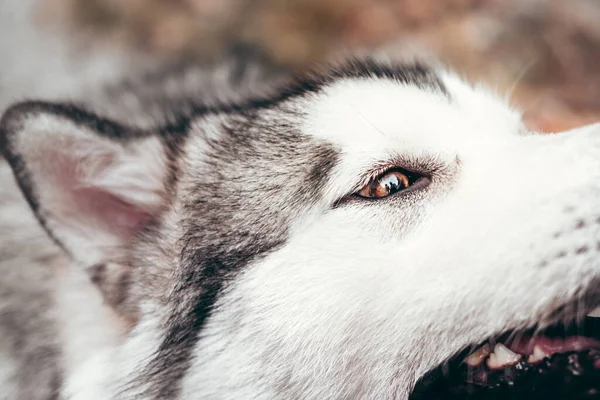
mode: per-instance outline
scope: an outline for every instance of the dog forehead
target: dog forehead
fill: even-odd
[[[509,107],[505,101],[487,90],[470,86],[454,75],[441,71],[439,77],[442,90],[433,86],[376,77],[339,79],[326,87],[307,105],[307,114],[303,131],[309,135],[334,143],[344,152],[366,162],[372,158],[381,159],[397,153],[427,152],[432,153],[454,153],[473,142],[499,140],[522,131],[520,114]]]

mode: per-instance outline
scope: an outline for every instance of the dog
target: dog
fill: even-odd
[[[583,318],[600,304],[600,125],[552,135],[531,132],[505,99],[437,65],[363,57],[349,60],[300,77],[284,78],[254,60],[241,59],[212,66],[171,66],[70,97],[16,102],[5,111],[0,123],[0,147],[5,160],[0,163],[0,385],[3,399],[409,399],[418,381],[456,355],[505,332],[519,332]],[[501,365],[509,363],[498,350],[492,354]]]

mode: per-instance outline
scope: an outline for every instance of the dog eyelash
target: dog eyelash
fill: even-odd
[[[431,179],[431,177],[437,174],[445,169],[445,164],[434,158],[420,158],[400,157],[390,162],[385,162],[376,164],[373,169],[363,176],[362,176],[357,184],[348,195],[355,193],[368,184],[382,175],[395,170],[404,171],[410,174],[417,175]]]
[[[359,199],[365,201],[373,201],[377,199],[360,198],[355,194],[358,192],[372,181],[385,174],[394,171],[399,171],[418,176],[417,180],[426,179],[431,180],[433,176],[439,173],[443,173],[446,168],[445,164],[433,158],[427,159],[402,158],[398,159],[393,162],[388,162],[376,164],[374,169],[363,175],[355,186],[343,196],[333,203],[332,208],[336,208],[353,199]],[[385,199],[378,199],[380,201]]]

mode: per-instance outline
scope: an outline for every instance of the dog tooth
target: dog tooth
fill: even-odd
[[[551,354],[547,354],[539,345],[535,345],[533,349],[533,354],[528,357],[527,362],[533,364],[537,363],[541,361],[545,358],[549,356]]]
[[[600,307],[599,307],[595,309],[587,315],[588,317],[599,318],[600,318]]]
[[[468,365],[472,367],[475,367],[481,364],[486,357],[490,354],[491,350],[489,344],[486,344],[471,354],[466,358],[464,362]]]
[[[487,361],[487,366],[491,369],[498,369],[508,365],[513,365],[517,363],[522,359],[522,355],[515,353],[505,346],[499,343],[495,345],[493,354],[491,353]]]

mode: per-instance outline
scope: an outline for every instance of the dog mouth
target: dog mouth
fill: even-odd
[[[542,330],[510,331],[490,339],[458,354],[427,374],[418,382],[409,399],[413,400],[494,399],[600,399],[600,307],[581,321],[564,324],[559,323]]]

